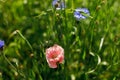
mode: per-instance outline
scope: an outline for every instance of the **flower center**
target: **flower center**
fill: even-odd
[[[57,54],[53,54],[52,57],[54,60],[57,56]]]
[[[56,8],[60,6],[60,2],[56,2],[55,7]]]

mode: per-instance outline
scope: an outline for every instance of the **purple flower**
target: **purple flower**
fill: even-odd
[[[3,49],[4,43],[4,41],[0,40],[0,49]]]
[[[75,20],[86,19],[88,15],[89,17],[90,15],[89,10],[85,8],[77,8],[76,10],[75,8],[74,17],[77,19]],[[86,16],[85,17],[85,15],[86,15]]]
[[[53,0],[52,5],[52,6],[58,10],[66,8],[65,7],[65,6],[64,2],[63,2],[59,0]]]

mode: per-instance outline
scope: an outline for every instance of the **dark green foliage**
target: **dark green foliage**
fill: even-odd
[[[3,52],[7,58],[12,64],[16,69],[13,68],[5,59],[1,53],[0,56],[0,80],[119,80],[120,78],[120,19],[120,9],[119,5],[120,1],[118,0],[66,0],[66,10],[56,10],[52,8],[52,0],[0,0],[0,39],[5,41],[5,44]],[[65,64],[59,64],[59,68],[53,69],[49,68],[46,60],[45,53],[46,48],[55,45],[53,44],[57,44],[63,47],[65,52]],[[79,7],[89,8],[90,13],[90,17],[79,21],[76,21],[73,14],[74,10]],[[23,37],[17,32],[19,30]],[[30,45],[26,42],[29,41]]]

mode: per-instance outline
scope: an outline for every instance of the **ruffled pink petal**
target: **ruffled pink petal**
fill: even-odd
[[[57,68],[57,65],[55,61],[48,61],[49,67],[52,68]]]
[[[50,68],[57,68],[57,63],[63,63],[64,59],[64,49],[60,46],[55,44],[54,46],[47,49],[46,50],[46,58]]]
[[[64,56],[60,56],[59,61],[59,63],[63,63],[64,61]]]

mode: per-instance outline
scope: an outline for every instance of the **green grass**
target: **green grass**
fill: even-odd
[[[0,61],[0,80],[119,80],[120,78],[120,19],[120,9],[119,5],[120,1],[118,0],[66,0],[66,6],[65,10],[61,10],[57,11],[53,9],[52,4],[52,0],[46,0],[48,1],[43,0],[0,0],[0,39],[5,41],[5,44],[3,52],[1,50]],[[45,50],[49,47],[55,45],[53,44],[57,44],[63,47],[65,52],[65,64],[59,64],[59,67],[55,69],[49,68],[48,64],[45,57]],[[90,12],[90,17],[86,19],[77,22],[73,15],[73,10],[79,7],[81,8],[83,7],[88,8]],[[27,3],[23,2],[27,1]]]

